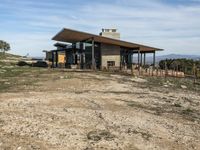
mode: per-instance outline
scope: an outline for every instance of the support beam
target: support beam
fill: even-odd
[[[133,65],[134,61],[133,63],[133,54],[134,54],[132,50],[131,53],[131,70],[132,76],[134,74],[134,70]]]
[[[55,55],[56,59],[55,57],[56,63],[56,67],[58,67],[58,52],[56,50],[55,54],[56,52],[56,57]]]
[[[52,52],[52,68],[54,68],[54,60],[55,62],[54,57],[54,52],[52,50],[51,54]]]
[[[83,52],[82,55],[82,69],[85,69],[86,68],[85,63],[85,52]]]
[[[94,38],[92,38],[92,69],[95,70],[96,70],[95,59],[95,47]]]
[[[130,55],[130,60],[132,66],[133,63],[133,52],[131,50]]]
[[[68,59],[67,55],[68,57],[67,50],[65,50],[65,68],[67,68],[68,62],[67,57]]]
[[[145,67],[146,64],[146,53],[144,53],[144,62],[143,63]]]
[[[140,64],[142,67],[143,65],[143,57],[142,59],[143,54],[141,52]]]
[[[73,60],[73,64],[74,66],[76,62],[75,57],[76,57],[75,54],[76,56],[75,51],[72,52]]]
[[[140,50],[138,50],[138,70],[140,70]]]
[[[153,57],[153,66],[155,69],[156,59],[155,52],[154,50]]]

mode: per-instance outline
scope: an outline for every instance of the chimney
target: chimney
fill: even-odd
[[[118,33],[116,28],[103,28],[101,33],[98,35],[111,38],[116,39],[120,39],[120,33]]]

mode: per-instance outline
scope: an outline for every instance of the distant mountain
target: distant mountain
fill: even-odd
[[[170,54],[168,55],[156,56],[156,63],[160,62],[161,60],[172,59],[179,59],[183,58],[196,60],[200,60],[200,55],[188,55],[174,54]],[[153,56],[147,56],[146,59],[146,63],[151,64],[153,61]],[[135,63],[137,63],[137,57],[135,57],[134,60]]]
[[[158,56],[156,57],[157,61],[168,59],[177,59],[184,58],[189,59],[200,60],[200,55],[186,55],[174,54],[170,54],[168,55]]]

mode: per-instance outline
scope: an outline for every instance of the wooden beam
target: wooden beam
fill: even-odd
[[[54,68],[54,52],[52,50],[51,54],[52,52],[52,68]]]
[[[146,64],[146,53],[144,53],[144,62],[143,63],[145,67]]]
[[[141,54],[140,63],[141,67],[143,64],[143,57],[142,59],[143,54],[141,52],[140,56]]]
[[[67,50],[65,50],[65,68],[67,68],[68,63],[67,60],[68,62],[67,57]]]
[[[154,50],[153,57],[153,66],[155,69],[156,59],[155,52]]]
[[[56,67],[58,67],[58,52],[56,50]]]
[[[94,38],[92,38],[92,69],[95,70],[96,69],[95,62],[95,47]]]
[[[140,70],[140,49],[138,52],[138,70]]]

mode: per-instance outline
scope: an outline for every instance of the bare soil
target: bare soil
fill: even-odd
[[[22,82],[33,80],[33,83],[18,86],[14,86],[8,90],[0,93],[0,150],[68,150],[97,150],[101,149],[130,150],[149,150],[153,149],[157,150],[164,149],[190,150],[192,149],[196,150],[200,149],[200,93],[183,89],[174,90],[169,87],[159,86],[151,88],[145,79],[135,78],[128,76],[97,72],[78,72],[56,71],[46,71],[40,74],[28,73],[24,73],[23,76],[15,77],[14,80]]]

